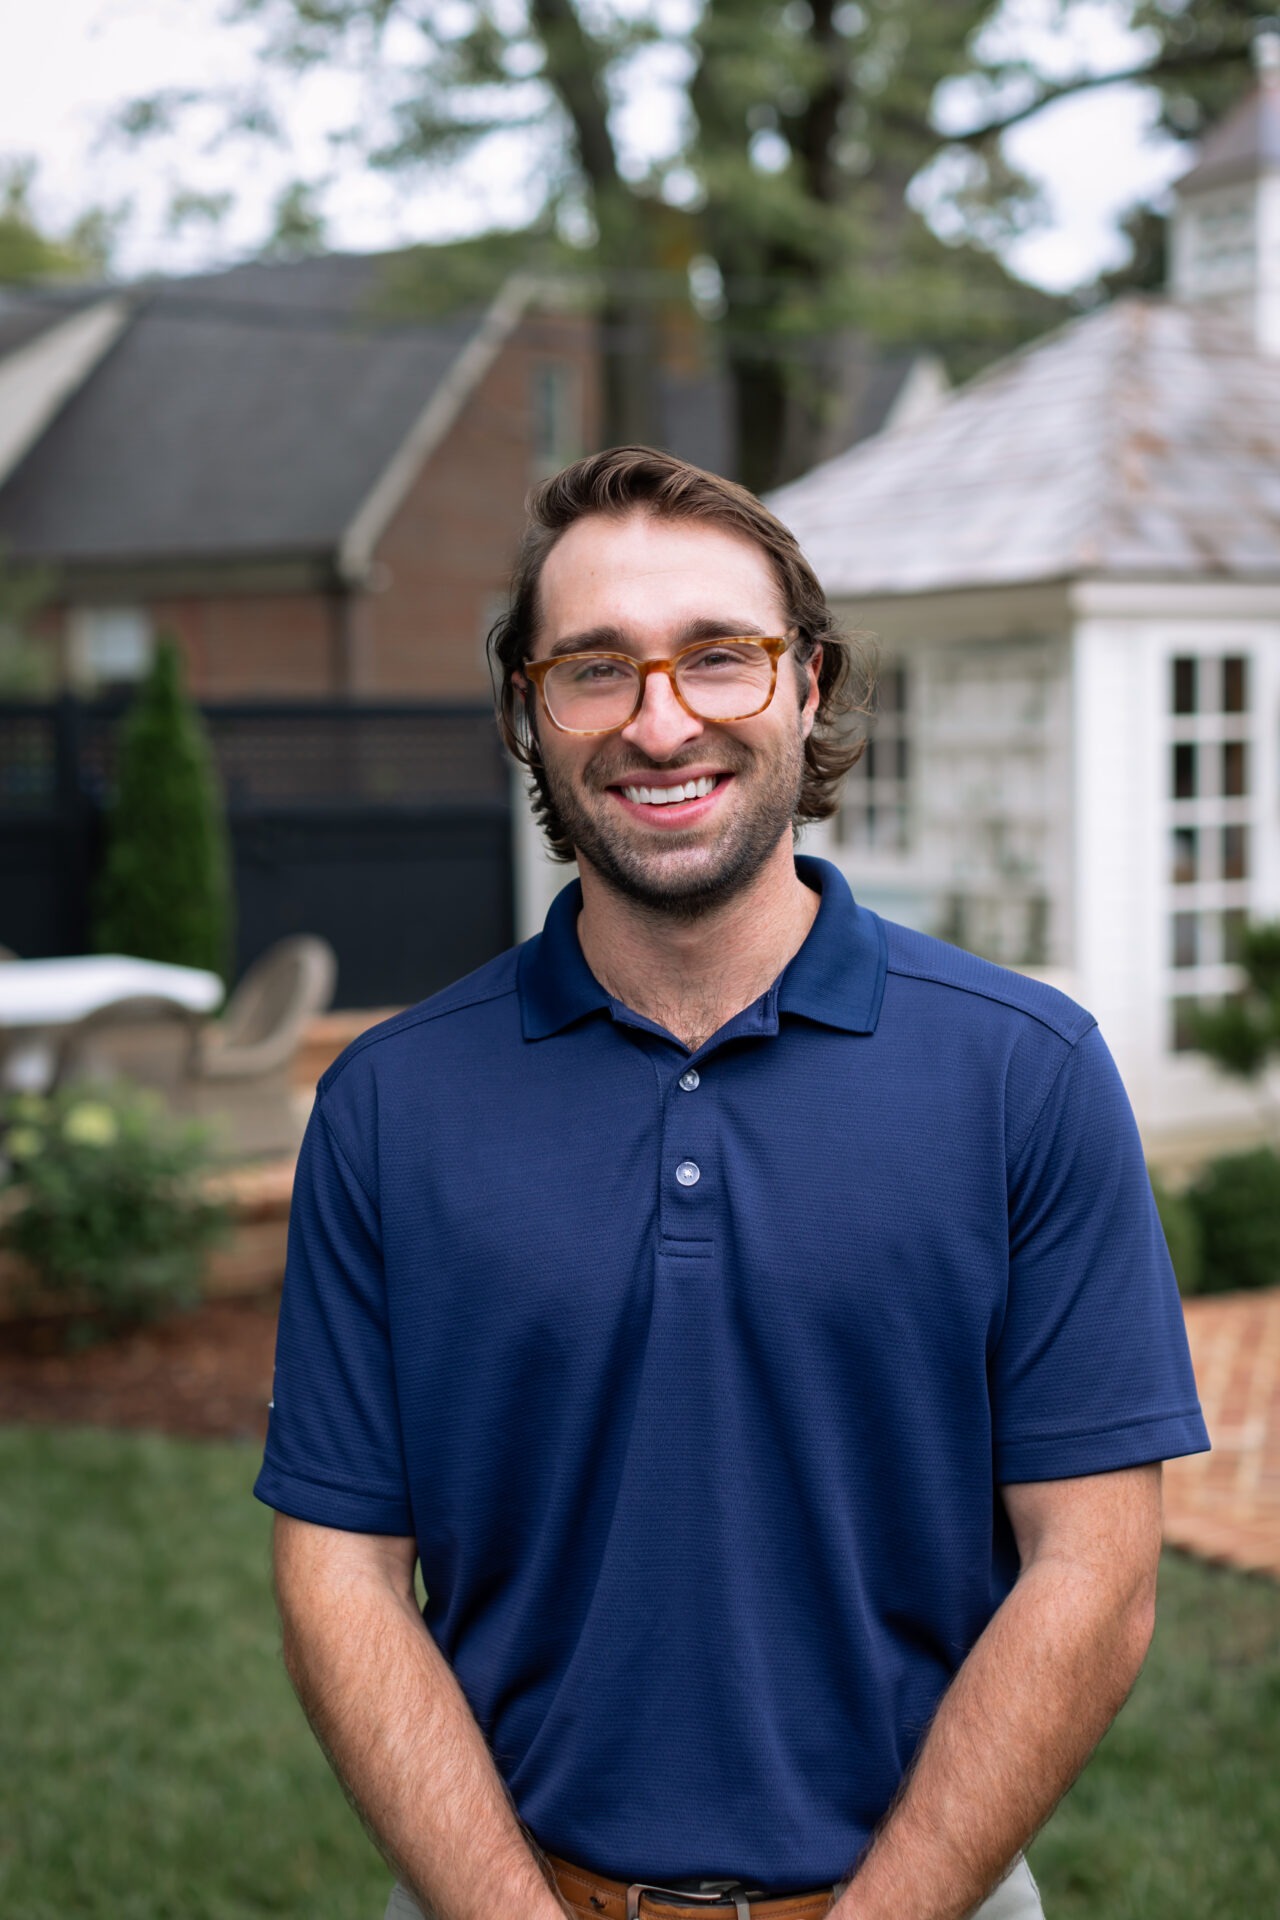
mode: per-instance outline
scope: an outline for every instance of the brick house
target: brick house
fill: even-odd
[[[157,630],[179,637],[197,698],[469,699],[489,694],[481,641],[501,601],[531,482],[600,442],[598,354],[591,315],[553,285],[517,275],[488,307],[429,321],[396,314],[395,295],[405,257],[390,253],[253,264],[141,288],[0,288],[0,556],[52,569],[59,594],[44,623],[59,685],[90,692],[139,677]],[[879,353],[853,338],[841,343],[839,392],[832,392],[827,452],[932,411],[946,384],[931,355]],[[667,339],[655,386],[662,444],[698,465],[735,472],[729,382],[707,360],[707,340],[683,327]]]
[[[430,322],[395,320],[381,304],[387,257],[339,255],[291,263],[257,263],[138,291],[62,294],[12,288],[0,298],[0,549],[10,561],[52,568],[58,597],[44,619],[59,684],[89,691],[138,677],[160,629],[179,637],[196,697],[474,698],[488,694],[482,639],[500,601],[530,482],[596,441],[596,379],[591,323],[528,279],[512,279],[489,308]]]

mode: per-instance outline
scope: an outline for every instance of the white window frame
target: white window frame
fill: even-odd
[[[72,611],[69,624],[71,678],[77,687],[89,693],[106,687],[135,684],[146,677],[154,651],[155,633],[150,611],[141,605],[121,603],[76,606]]]
[[[1254,910],[1261,843],[1260,796],[1263,776],[1258,725],[1263,668],[1256,649],[1241,637],[1212,644],[1205,639],[1171,646],[1164,659],[1164,743],[1161,761],[1166,828],[1164,837],[1163,996],[1166,1006],[1164,1048],[1176,1058],[1193,1050],[1179,1024],[1183,1005],[1216,1003],[1239,987],[1241,975],[1228,950],[1229,915],[1242,924]],[[1194,659],[1197,678],[1195,712],[1174,712],[1175,663]],[[1223,711],[1225,661],[1245,661],[1245,704],[1242,712]],[[1239,742],[1245,749],[1244,793],[1232,796],[1222,791],[1226,745]],[[1175,756],[1178,746],[1196,750],[1196,793],[1180,799],[1175,794]],[[1230,878],[1224,870],[1224,832],[1233,826],[1244,829],[1244,875]],[[1188,915],[1195,925],[1195,959],[1191,964],[1176,965],[1181,918]],[[1179,879],[1178,835],[1196,834],[1195,876]]]
[[[545,478],[580,456],[582,449],[583,410],[581,369],[579,364],[561,359],[539,358],[531,366],[529,378],[530,440],[534,478]]]
[[[917,841],[914,802],[919,739],[918,675],[902,656],[893,656],[881,661],[877,674],[877,704],[864,753],[845,778],[834,828],[837,845],[850,854],[896,864],[909,858]],[[893,700],[885,702],[885,687],[893,687]]]

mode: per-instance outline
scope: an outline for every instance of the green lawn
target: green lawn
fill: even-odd
[[[257,1454],[244,1446],[183,1444],[135,1436],[0,1429],[0,1779],[0,1914],[7,1920],[250,1920],[265,1914],[312,1920],[380,1920],[388,1880],[307,1733],[280,1667],[266,1568],[269,1516],[248,1498]],[[1246,1920],[1280,1911],[1280,1588],[1167,1560],[1157,1647],[1122,1720],[1033,1852],[1050,1920]]]
[[[150,1436],[0,1429],[0,1702],[0,1765],[5,1811],[0,1823],[0,1913],[7,1920],[241,1920],[268,1914],[315,1920],[380,1920],[390,1883],[304,1725],[281,1666],[268,1575],[269,1514],[249,1497],[258,1454],[246,1445],[174,1443]]]

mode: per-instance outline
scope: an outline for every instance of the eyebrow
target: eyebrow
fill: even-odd
[[[672,652],[701,640],[722,639],[735,637],[752,638],[774,637],[772,632],[753,621],[700,616],[686,622],[677,630]],[[560,638],[549,650],[548,657],[553,658],[586,651],[605,651],[631,654],[638,651],[627,630],[609,625],[602,625]]]

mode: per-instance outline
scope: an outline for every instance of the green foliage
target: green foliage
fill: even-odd
[[[41,232],[30,201],[37,165],[29,157],[0,161],[0,285],[47,279],[81,279],[105,274],[117,232],[128,211],[124,208],[113,209],[93,208],[83,213],[64,238],[54,239]]]
[[[605,442],[656,437],[655,368],[663,328],[689,297],[681,282],[692,261],[709,261],[723,288],[723,312],[706,319],[733,387],[740,476],[757,489],[787,478],[819,457],[839,372],[833,334],[854,330],[884,344],[932,346],[961,374],[1009,350],[1066,310],[1036,313],[1034,296],[996,262],[1007,241],[1042,217],[1045,208],[1000,144],[1003,131],[1099,79],[1088,59],[1065,73],[1037,68],[999,0],[713,0],[678,11],[656,0],[541,0],[504,8],[479,0],[432,8],[398,0],[240,0],[238,11],[262,25],[265,79],[344,63],[378,79],[379,110],[343,131],[335,147],[383,169],[417,170],[440,178],[518,130],[528,142],[528,177],[542,193],[532,230],[574,241],[601,320]],[[1117,0],[1116,16],[1146,28],[1137,77],[1159,98],[1167,125],[1191,136],[1249,85],[1248,30],[1267,9],[1239,0]],[[657,52],[668,74],[685,71],[682,131],[666,152],[639,165],[622,140],[618,107],[658,71]],[[174,132],[192,97],[172,92],[135,103],[122,123],[137,136]],[[288,107],[274,115],[260,87],[230,106],[230,126],[283,136]],[[1137,278],[1152,272],[1151,237],[1143,233]],[[1070,0],[1048,7],[1065,19]]]
[[[1240,964],[1245,977],[1244,991],[1216,1007],[1191,1010],[1191,1031],[1196,1047],[1208,1054],[1224,1071],[1246,1079],[1259,1079],[1272,1059],[1280,1056],[1280,922],[1247,925],[1241,939]]]
[[[201,1181],[210,1164],[205,1131],[196,1125],[177,1126],[157,1099],[123,1086],[109,1089],[71,1089],[53,1096],[13,1095],[0,1108],[0,1195],[4,1196],[0,1241],[28,1263],[42,1290],[68,1296],[75,1306],[99,1310],[113,1326],[146,1319],[192,1303],[197,1296],[204,1254],[227,1231],[227,1208],[208,1198]]]
[[[53,648],[42,645],[35,629],[36,618],[54,595],[54,576],[48,569],[10,563],[0,544],[0,699],[22,696],[38,697],[52,693],[57,675]]]
[[[317,203],[318,185],[296,180],[282,190],[275,201],[272,232],[262,250],[262,258],[283,260],[304,258],[324,252],[326,221]]]
[[[1202,1256],[1199,1221],[1193,1207],[1184,1194],[1173,1192],[1153,1174],[1150,1179],[1178,1287],[1183,1296],[1190,1296],[1201,1290]]]
[[[1232,108],[1251,79],[1251,51],[1254,34],[1261,25],[1274,24],[1277,16],[1274,0],[1130,0],[1132,24],[1157,36],[1159,50],[1156,79],[1162,128],[1181,138],[1198,139]]]
[[[197,714],[185,696],[179,654],[173,641],[161,637],[150,672],[124,722],[118,750],[115,800],[108,819],[107,852],[95,896],[94,940],[97,949],[210,969],[226,975],[229,958],[231,907],[228,839],[212,758]]]
[[[1194,1008],[1189,1013],[1191,1032],[1197,1047],[1211,1056],[1225,1071],[1242,1078],[1254,1078],[1261,1073],[1275,1040],[1274,1027],[1262,1011],[1239,999],[1231,999],[1214,1009]]]
[[[376,316],[391,319],[437,318],[468,308],[487,307],[511,276],[522,273],[550,276],[565,284],[576,278],[583,286],[583,251],[566,243],[547,222],[525,230],[497,229],[454,242],[419,246],[394,255],[385,264],[375,303]]]
[[[1212,1161],[1188,1190],[1185,1199],[1198,1227],[1202,1260],[1198,1291],[1213,1293],[1280,1285],[1280,1155],[1264,1146],[1248,1153],[1226,1155]]]

